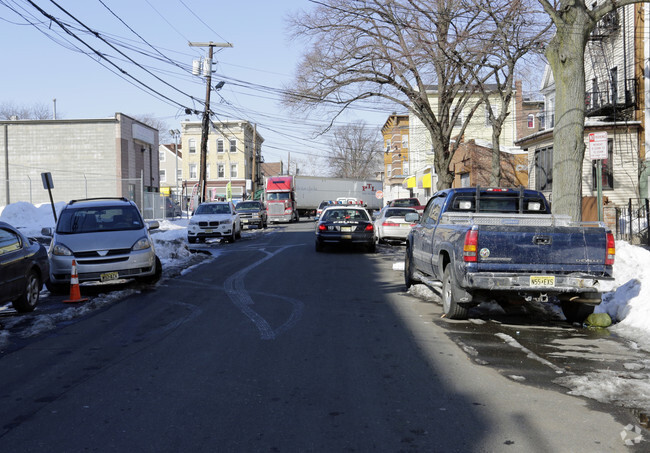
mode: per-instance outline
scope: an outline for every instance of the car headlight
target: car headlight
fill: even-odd
[[[52,248],[52,255],[59,256],[72,256],[73,254],[71,250],[65,246],[61,244],[55,244]]]
[[[143,237],[136,242],[132,248],[132,250],[136,251],[139,250],[143,250],[151,247],[151,244],[148,238],[144,237]]]

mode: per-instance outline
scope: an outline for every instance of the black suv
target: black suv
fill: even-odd
[[[258,228],[266,228],[268,223],[267,216],[267,212],[263,202],[259,201],[241,201],[236,206],[236,211],[240,216],[242,227],[248,225],[254,225]]]

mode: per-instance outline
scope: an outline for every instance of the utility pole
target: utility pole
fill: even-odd
[[[213,52],[214,47],[232,47],[231,43],[215,43],[211,41],[209,42],[189,42],[189,47],[208,47],[209,49],[207,62],[204,67],[204,74],[206,77],[206,95],[202,123],[202,132],[200,156],[199,194],[202,202],[207,200],[207,183],[206,179],[207,159],[207,143],[209,130],[210,116],[210,96],[212,88],[211,83]],[[206,66],[208,71],[205,71]]]
[[[256,142],[257,135],[256,128],[256,124],[254,124],[253,135],[253,156],[252,169],[251,186],[251,190],[252,194],[251,199],[255,199],[254,198],[256,192],[257,170],[257,140]]]

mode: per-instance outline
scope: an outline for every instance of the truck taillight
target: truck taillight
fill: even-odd
[[[473,229],[466,232],[463,251],[463,260],[466,262],[477,262],[478,231],[478,230]]]
[[[613,265],[615,260],[615,241],[614,237],[612,233],[607,233],[607,254],[605,262],[606,265]]]

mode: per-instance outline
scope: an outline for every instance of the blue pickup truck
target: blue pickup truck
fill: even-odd
[[[418,281],[440,291],[445,317],[464,320],[468,315],[468,309],[484,301],[493,300],[501,304],[520,304],[527,300],[537,300],[542,302],[559,301],[568,322],[582,322],[601,301],[603,282],[612,278],[615,249],[614,237],[600,222],[572,222],[569,217],[553,215],[549,204],[541,192],[523,189],[475,187],[442,190],[433,195],[418,221],[416,213],[405,220],[418,222],[407,237],[404,274],[407,288]]]

